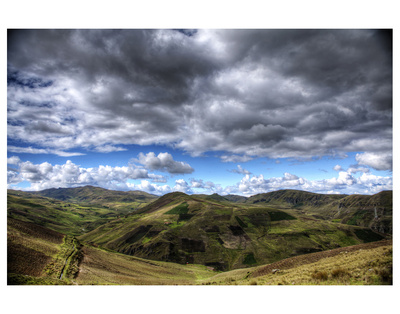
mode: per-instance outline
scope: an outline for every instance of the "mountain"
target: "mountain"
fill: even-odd
[[[325,195],[293,190],[285,190],[262,194],[247,198],[212,195],[189,195],[179,192],[170,193],[160,197],[153,197],[153,201],[134,206],[122,197],[132,196],[136,193],[110,191],[92,187],[71,189],[52,189],[44,192],[75,201],[68,202],[35,193],[7,190],[8,279],[10,284],[214,284],[287,284],[287,279],[300,284],[348,283],[379,284],[391,282],[391,255],[388,248],[391,244],[383,244],[385,248],[380,249],[377,241],[391,239],[392,213],[392,191],[386,191],[373,195]],[[347,252],[354,252],[354,266],[339,270],[332,268],[327,264],[308,266],[301,265],[327,258],[340,249],[336,262],[341,263]],[[288,269],[280,281],[267,272],[275,267]],[[373,251],[365,251],[373,246],[365,246],[360,252],[357,245],[374,243]],[[366,264],[364,259],[377,260],[379,255],[379,265]],[[369,276],[369,269],[377,266],[378,276]],[[322,271],[311,272],[311,267],[318,269],[329,269],[326,274]],[[298,280],[298,271],[306,275],[303,281]],[[359,278],[359,268],[365,270],[364,278]],[[289,270],[288,265],[304,268]],[[337,277],[340,270],[347,279]],[[107,200],[107,206],[102,205],[100,199]],[[57,277],[61,274],[66,276],[61,280]]]
[[[267,193],[258,194],[250,197],[247,199],[246,203],[253,204],[261,203],[279,205],[288,205],[298,207],[306,206],[310,206],[319,207],[330,203],[336,200],[342,199],[348,195],[340,194],[320,194],[303,191],[286,189],[287,190],[280,190]]]
[[[354,195],[332,194],[320,194],[302,191],[292,190],[280,190],[273,192],[255,195],[247,199],[246,204],[261,204],[278,206],[281,208],[294,208],[312,215],[316,218],[335,221],[350,225],[356,225],[370,228],[377,232],[386,233],[392,233],[392,200],[393,198],[392,191],[383,191],[374,195]]]
[[[130,208],[127,209],[123,207],[111,208],[98,205],[85,205],[66,202],[32,193],[20,191],[7,190],[7,216],[13,218],[24,221],[33,223],[65,234],[74,235],[79,235],[95,228],[107,222],[118,218],[131,212]]]
[[[230,195],[224,195],[224,198],[228,200],[228,201],[240,203],[243,203],[247,201],[247,197],[242,196],[238,195],[234,195],[228,194]]]
[[[117,208],[136,209],[158,198],[157,196],[141,191],[117,191],[104,189],[99,187],[89,186],[83,186],[85,187],[67,188],[54,188],[30,193],[72,203],[102,206],[117,209]]]
[[[342,247],[361,243],[382,240],[385,236],[365,227],[341,223],[318,217],[287,203],[283,191],[279,197],[272,197],[267,201],[256,201],[265,198],[261,195],[252,203],[233,203],[224,198],[213,196],[189,195],[179,192],[167,194],[137,211],[117,220],[109,222],[81,236],[80,240],[126,254],[154,260],[159,260],[184,264],[189,263],[201,264],[221,270],[227,270],[274,262],[292,256]],[[342,199],[346,196],[330,196],[310,195],[305,192],[298,191],[298,197],[313,203],[314,207]]]

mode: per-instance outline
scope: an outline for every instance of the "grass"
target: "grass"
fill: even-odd
[[[203,280],[214,275],[214,272],[201,265],[184,265],[155,261],[146,260],[139,258],[112,252],[108,252],[94,247],[84,246],[83,251],[85,256],[80,266],[80,272],[76,279],[76,284],[91,285],[181,285],[191,285],[196,284],[199,280]]]
[[[274,272],[270,271],[264,275],[256,275],[257,271],[260,267],[256,267],[231,271],[219,274],[212,277],[203,282],[203,284],[229,285],[233,284],[238,285],[392,285],[392,245],[384,245],[379,247],[360,249],[348,252],[343,249],[342,253],[335,256],[323,258],[313,263],[309,263],[305,260],[288,268],[283,268]]]
[[[36,224],[62,233],[76,236],[85,233],[98,227],[103,224],[113,220],[118,219],[129,212],[131,210],[124,210],[118,211],[114,209],[90,206],[84,206],[76,204],[63,202],[61,201],[29,194],[15,191],[8,191],[7,200],[7,213],[8,217],[14,218],[22,221],[31,222]]]
[[[375,285],[392,284],[392,247],[388,241],[363,244],[353,247],[343,248],[335,253],[324,252],[304,255],[280,261],[275,264],[245,268],[219,273],[206,266],[193,264],[184,265],[144,259],[94,247],[87,244],[81,244],[74,237],[66,236],[30,223],[9,219],[8,224],[9,258],[15,258],[8,265],[8,284],[55,285],[60,284],[103,285],[217,285]],[[243,264],[249,266],[257,263],[254,252],[243,253],[240,249],[223,250],[228,269],[240,264],[243,255]],[[63,281],[58,279],[63,267],[64,271]],[[149,243],[151,239],[145,237],[142,241]],[[193,252],[193,257],[201,253]],[[221,251],[215,246],[215,251]],[[215,240],[213,245],[219,242]],[[14,268],[18,264],[20,268]]]
[[[20,221],[9,217],[7,223],[8,223],[7,238],[8,242],[7,247],[7,264],[8,284],[12,285],[29,284],[69,284],[69,278],[73,277],[78,270],[78,259],[77,261],[79,243],[73,237],[67,236],[32,223]],[[62,281],[58,282],[62,270],[64,270],[64,276]]]
[[[175,214],[187,214],[188,212],[188,204],[185,202],[177,206],[165,213],[166,214],[170,215]]]
[[[60,249],[56,256],[52,260],[52,261],[48,263],[44,269],[45,276],[56,279],[60,278],[61,273],[63,272],[63,279],[68,282],[69,281],[68,277],[74,276],[74,274],[77,270],[73,271],[71,265],[73,264],[70,262],[76,259],[77,249],[79,245],[75,238],[68,236],[64,236],[63,243],[60,247]]]
[[[305,205],[299,210],[287,205],[275,204],[270,205],[221,202],[216,200],[186,195],[182,193],[171,193],[156,200],[153,205],[147,205],[142,211],[123,215],[111,208],[86,207],[83,203],[73,204],[36,196],[30,196],[25,199],[16,193],[9,193],[8,208],[10,220],[13,216],[64,232],[68,235],[63,243],[50,244],[34,235],[23,234],[19,239],[25,243],[16,241],[15,234],[10,233],[11,244],[8,249],[18,253],[18,257],[29,256],[37,263],[35,275],[52,278],[59,274],[68,256],[71,256],[66,266],[66,282],[72,282],[81,275],[81,264],[87,262],[88,256],[94,255],[104,260],[99,267],[90,266],[88,271],[94,272],[99,276],[111,276],[113,269],[106,270],[113,255],[94,254],[91,246],[106,250],[111,254],[115,252],[134,255],[145,259],[179,263],[183,266],[187,263],[213,267],[219,270],[232,270],[273,263],[290,257],[307,253],[333,249],[381,239],[377,234],[366,228],[336,223],[332,223],[331,219],[322,219],[303,210]],[[77,238],[91,248],[84,255],[83,250],[72,250],[73,245],[80,245],[73,236],[83,234]],[[328,280],[342,280],[346,276],[333,275],[328,271]],[[126,279],[130,282],[138,282],[136,276],[129,271]],[[194,284],[193,278],[205,278],[197,275],[178,282]],[[103,284],[116,284],[124,279],[107,280]],[[231,276],[230,282],[237,283],[242,277]],[[379,270],[381,278],[390,276],[384,270]],[[164,277],[159,277],[160,284],[167,284]],[[264,284],[256,278],[249,278],[259,284]],[[89,282],[103,282],[98,279]],[[286,270],[275,275],[281,276]],[[126,260],[119,260],[124,264]]]
[[[274,262],[291,256],[357,244],[362,242],[352,231],[355,227],[342,224],[334,224],[328,221],[313,218],[293,209],[279,209],[262,205],[234,204],[228,207],[225,203],[218,204],[213,200],[204,199],[200,201],[196,198],[178,193],[176,199],[169,195],[163,197],[156,201],[157,209],[148,206],[146,211],[142,213],[131,215],[126,218],[112,221],[80,237],[82,241],[94,243],[101,247],[127,254],[132,254],[144,258],[174,262],[185,264],[188,260],[187,253],[193,255],[190,259],[191,263],[201,264],[205,265],[212,262],[219,263],[221,269],[227,270]],[[182,247],[182,239],[200,239],[204,242],[205,252],[188,252],[186,247]],[[150,236],[144,233],[132,241],[126,241],[126,236],[141,226],[150,226],[149,235],[156,232],[157,236]],[[219,232],[217,237],[214,232],[209,232],[210,228]],[[235,232],[239,227],[241,232]]]
[[[7,284],[10,285],[67,285],[72,284],[64,280],[60,280],[46,277],[35,277],[27,275],[17,274],[13,273],[9,273],[8,275],[7,273]]]
[[[44,275],[43,271],[47,264],[58,254],[64,235],[31,223],[21,221],[10,218],[7,221],[7,272],[12,273],[39,277]]]

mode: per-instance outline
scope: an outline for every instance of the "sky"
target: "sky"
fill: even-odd
[[[392,96],[392,34],[391,30],[346,29],[56,29],[19,29],[7,31],[7,188],[31,191],[92,185],[115,190],[140,190],[157,195],[178,191],[190,194],[234,194],[247,196],[283,189],[295,189],[319,193],[374,194],[384,190],[392,190],[393,111]]]

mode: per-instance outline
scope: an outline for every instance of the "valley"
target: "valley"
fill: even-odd
[[[178,192],[170,193],[160,197],[141,192],[118,192],[88,186],[74,189],[54,189],[35,192],[8,191],[7,211],[8,215],[8,284],[137,285],[215,285],[342,284],[391,284],[392,268],[392,191],[386,191],[373,195],[325,195],[293,190],[282,190],[248,197],[211,195],[188,195]],[[376,262],[372,266],[362,262],[369,257]]]

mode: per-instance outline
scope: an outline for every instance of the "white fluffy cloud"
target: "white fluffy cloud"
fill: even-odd
[[[79,166],[68,160],[65,164],[59,165],[52,165],[47,162],[39,164],[34,164],[29,161],[21,162],[18,157],[13,156],[7,159],[8,164],[16,165],[19,167],[8,170],[8,181],[9,187],[22,181],[26,181],[30,183],[30,190],[39,190],[56,187],[71,187],[87,185],[95,185],[112,189],[128,189],[128,179],[148,179],[154,182],[165,182],[165,178],[159,175],[148,173],[147,169],[133,165],[118,167],[105,166],[101,165],[95,168],[84,168]]]
[[[295,189],[318,193],[337,193],[352,194],[356,193],[361,194],[373,194],[385,190],[392,190],[392,178],[372,175],[368,173],[364,173],[358,178],[354,177],[350,172],[340,171],[337,177],[321,180],[309,180],[286,172],[282,177],[274,177],[266,179],[263,175],[255,176],[245,175],[240,182],[233,186],[226,187],[223,194],[239,194],[247,196],[274,191],[281,189]]]
[[[141,184],[127,183],[129,190],[138,190],[147,192],[152,194],[159,195],[163,195],[168,193],[173,192],[173,191],[169,185],[164,185],[160,186],[156,184],[152,183],[147,180],[141,180]]]
[[[355,158],[360,165],[364,165],[369,166],[377,170],[392,170],[392,154],[387,154],[371,153],[367,152],[365,153],[357,154]]]
[[[188,194],[199,193],[217,193],[221,195],[232,194],[238,194],[248,196],[283,189],[294,189],[320,193],[373,194],[383,190],[392,190],[392,178],[374,175],[366,171],[339,171],[337,177],[321,180],[311,180],[286,172],[280,177],[266,178],[262,175],[252,175],[243,171],[244,175],[240,181],[233,185],[224,187],[216,183],[193,178],[188,182],[182,178],[176,179],[173,187],[167,184],[159,185],[166,182],[166,178],[160,175],[149,173],[147,169],[132,164],[121,167],[101,166],[94,168],[84,168],[69,161],[61,165],[52,165],[46,162],[39,164],[34,164],[29,161],[21,161],[16,155],[7,159],[7,163],[14,166],[7,169],[8,188],[15,188],[15,185],[23,181],[31,183],[27,190],[39,190],[57,187],[73,187],[87,185],[94,185],[110,189],[121,190],[140,190],[155,194],[161,195],[175,191],[180,191]],[[140,184],[133,183],[128,180],[142,179]]]
[[[336,171],[342,171],[343,170],[341,166],[339,165],[337,165],[332,168]]]
[[[191,189],[189,184],[183,179],[179,179],[175,181],[174,191],[177,191],[182,192],[187,194],[191,194],[194,192]]]
[[[138,157],[138,162],[148,169],[152,170],[156,170],[170,173],[171,174],[181,174],[192,173],[194,170],[190,165],[184,162],[174,160],[171,154],[167,153],[160,153],[156,156],[154,152],[150,152],[145,155],[141,152]]]

